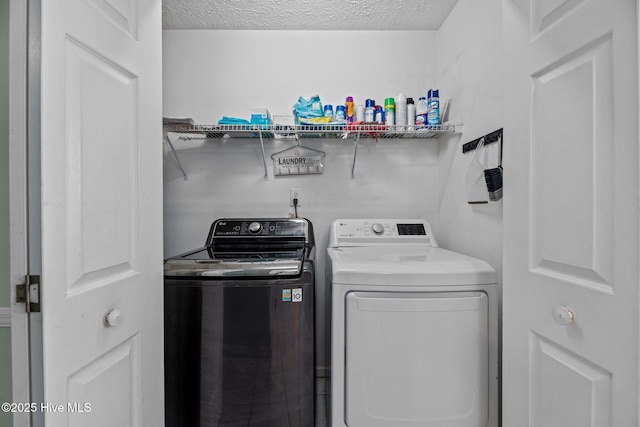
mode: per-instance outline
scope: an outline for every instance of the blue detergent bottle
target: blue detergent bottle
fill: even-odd
[[[439,89],[430,89],[428,92],[428,97],[427,102],[428,106],[427,119],[427,125],[440,125],[439,96]]]

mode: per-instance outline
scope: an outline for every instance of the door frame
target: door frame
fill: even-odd
[[[11,308],[12,384],[13,402],[27,403],[32,401],[29,332],[29,316],[26,312],[24,304],[16,302],[16,285],[23,284],[28,273],[28,190],[27,143],[29,134],[28,127],[28,57],[30,49],[28,29],[30,1],[10,0],[10,20],[9,75],[10,87],[9,95],[10,109],[10,146],[9,150],[10,166],[9,170],[10,182],[10,280]],[[26,412],[13,413],[14,427],[33,426],[30,414]]]
[[[636,36],[638,41],[637,48],[637,54],[638,66],[640,70],[640,0],[636,0],[636,15]],[[637,142],[640,147],[640,73],[638,73],[638,92],[637,96],[638,112],[638,122],[637,120],[639,140]],[[638,404],[637,409],[637,424],[640,425],[640,381],[637,388],[638,392],[637,399]],[[640,269],[640,260],[639,258],[637,268]],[[640,367],[640,356],[639,357],[637,362]],[[640,214],[638,219],[640,222]],[[638,177],[639,181],[640,181],[640,176]],[[639,348],[640,346],[640,339],[639,341]],[[638,309],[640,312],[640,307]],[[639,163],[640,165],[640,158]]]

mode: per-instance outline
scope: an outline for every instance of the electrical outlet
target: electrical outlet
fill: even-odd
[[[294,201],[293,203],[294,197],[298,199],[297,207],[301,207],[301,195],[302,193],[300,188],[291,188],[290,191],[290,207],[294,207]]]

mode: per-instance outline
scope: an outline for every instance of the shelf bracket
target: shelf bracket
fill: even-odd
[[[355,138],[355,144],[353,160],[352,166],[351,177],[353,179],[355,179],[355,169],[357,154],[360,138],[361,133],[359,129],[358,131]]]
[[[165,139],[169,146],[178,165],[183,175],[183,179],[186,181],[188,180],[188,176],[183,166],[180,161],[179,157],[169,137],[167,132],[165,132],[164,135]]]
[[[266,162],[265,149],[264,150],[263,134],[262,129],[259,128],[258,133],[259,131],[259,136],[262,154],[263,163],[264,169],[264,180],[267,181],[268,179],[268,171]]]

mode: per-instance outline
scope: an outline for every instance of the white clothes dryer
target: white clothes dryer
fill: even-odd
[[[332,307],[331,345],[332,349],[331,422],[333,427],[498,427],[498,293],[496,272],[487,262],[438,247],[429,224],[423,220],[340,219],[332,222],[328,247],[327,277]]]

